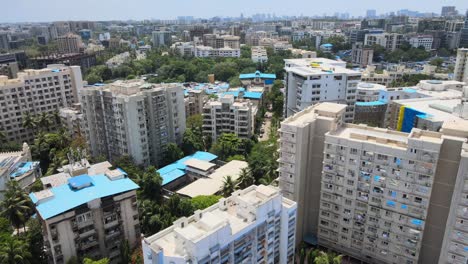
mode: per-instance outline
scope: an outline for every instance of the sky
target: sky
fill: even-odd
[[[431,12],[440,13],[441,7],[448,5],[456,6],[460,13],[464,13],[468,8],[468,0],[339,0],[164,0],[43,0],[0,0],[0,22],[43,22],[63,20],[94,20],[98,21],[111,20],[125,20],[132,19],[136,20],[151,19],[173,19],[179,16],[193,16],[197,18],[208,18],[216,16],[227,17],[238,17],[242,13],[246,16],[258,13],[273,13],[279,16],[283,15],[294,16],[308,16],[348,12],[353,16],[364,16],[367,9],[376,9],[378,14],[405,9],[423,12]]]

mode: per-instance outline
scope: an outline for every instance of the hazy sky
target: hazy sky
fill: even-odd
[[[121,20],[132,19],[138,20],[155,18],[170,19],[180,16],[192,16],[206,18],[216,16],[239,16],[241,12],[246,16],[258,13],[274,13],[278,15],[301,15],[308,16],[348,12],[355,16],[365,15],[366,9],[376,9],[378,14],[401,9],[407,9],[425,12],[433,12],[440,13],[442,5],[453,5],[464,14],[468,7],[468,0],[319,0],[193,0],[72,0],[0,0],[0,22],[21,22],[26,21],[35,22],[65,20],[112,20],[117,19]]]

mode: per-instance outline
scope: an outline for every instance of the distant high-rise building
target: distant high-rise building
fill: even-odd
[[[142,240],[144,264],[222,263],[250,263],[254,264],[269,263],[294,264],[295,254],[296,203],[283,197],[276,187],[261,185],[257,186],[253,185],[243,190],[236,191],[229,198],[221,198],[218,203],[203,210],[196,210],[193,216],[179,218],[173,225],[158,233],[147,237]]]
[[[0,51],[7,51],[11,48],[9,46],[9,42],[8,33],[6,32],[0,32]]]
[[[91,154],[95,156],[105,156],[112,161],[123,155],[130,155],[139,164],[147,165],[151,164],[158,165],[164,156],[167,144],[172,142],[180,144],[186,125],[186,121],[183,86],[174,84],[163,84],[159,85],[146,83],[140,80],[120,81],[103,86],[88,87],[82,91],[81,96],[83,119],[83,130],[86,136]]]
[[[443,6],[441,12],[441,16],[443,17],[447,17],[454,16],[458,15],[458,13],[455,6]]]
[[[460,32],[460,37],[459,46],[457,47],[464,48],[468,48],[468,9],[466,13],[464,25]]]
[[[366,12],[366,17],[369,18],[376,18],[377,14],[376,10],[372,9],[368,10]]]
[[[172,43],[172,36],[171,32],[167,31],[153,31],[152,33],[152,37],[153,47],[161,47],[163,46],[170,47]]]
[[[72,53],[80,53],[84,47],[80,36],[79,35],[71,34],[66,34],[68,35],[61,36],[56,39],[59,53],[65,53],[63,54]]]
[[[454,79],[457,81],[468,83],[468,48],[460,48],[457,53],[456,64],[454,70]]]
[[[352,47],[352,63],[355,64],[359,65],[361,67],[365,67],[368,65],[372,64],[373,58],[373,54],[374,52],[372,48],[368,48],[364,47],[362,43],[354,43]]]

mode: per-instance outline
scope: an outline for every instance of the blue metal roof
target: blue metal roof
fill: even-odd
[[[9,173],[11,178],[15,178],[23,175],[35,169],[35,167],[39,166],[39,162],[21,162],[23,163],[19,163],[13,171],[13,172]]]
[[[262,92],[244,92],[243,98],[244,96],[244,98],[253,99],[257,99],[257,100],[261,99],[262,95]]]
[[[324,43],[326,44],[322,44],[321,47],[333,47],[333,44],[329,43]]]
[[[385,101],[378,100],[380,101],[364,102],[355,102],[356,106],[378,106],[385,105],[388,103]]]
[[[258,77],[262,79],[276,79],[276,75],[274,74],[270,74],[262,73],[259,71],[257,71],[254,73],[240,74],[239,77],[241,79],[253,79]]]
[[[406,88],[402,90],[405,92],[410,93],[416,93],[417,91],[417,90],[410,88]]]
[[[68,179],[68,183],[71,187],[75,189],[80,189],[89,186],[93,184],[92,181],[91,177],[85,174],[86,175],[81,175],[74,177]]]
[[[44,220],[58,215],[95,199],[113,195],[134,190],[140,187],[131,180],[132,179],[126,178],[111,180],[104,174],[92,176],[85,175],[81,175],[89,177],[91,180],[92,185],[88,187],[77,190],[71,188],[69,184],[65,184],[60,186],[49,189],[53,194],[53,196],[46,200],[40,202],[36,207],[37,211]],[[29,194],[32,201],[37,204],[38,200],[33,192]]]
[[[186,167],[185,162],[190,159],[196,159],[206,161],[212,161],[218,158],[218,156],[208,152],[201,151],[197,151],[197,152],[191,155],[185,157],[177,161],[158,170],[157,171],[163,179],[163,186],[185,175],[185,171]]]

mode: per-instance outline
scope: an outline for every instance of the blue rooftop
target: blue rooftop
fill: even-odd
[[[406,88],[402,90],[405,92],[410,93],[416,93],[417,91],[417,90],[410,88]]]
[[[185,175],[185,171],[186,167],[185,162],[190,159],[196,159],[209,162],[214,160],[218,158],[218,156],[208,152],[201,151],[197,151],[197,152],[191,155],[185,157],[177,161],[158,170],[157,171],[163,179],[163,186]]]
[[[80,189],[91,186],[93,184],[92,181],[91,177],[85,174],[86,175],[82,175],[70,178],[69,180],[68,178],[68,184],[74,189]]]
[[[322,44],[321,47],[327,47],[328,48],[333,47],[333,44],[329,43],[324,43],[326,44]]]
[[[23,163],[19,163],[10,175],[11,178],[15,178],[23,175],[35,169],[35,167],[39,166],[39,162],[21,162]]]
[[[386,105],[387,103],[386,101],[378,100],[380,101],[364,102],[355,102],[356,106],[379,106]]]
[[[276,75],[274,74],[270,74],[262,73],[259,71],[257,71],[254,73],[240,74],[239,77],[241,79],[253,79],[259,77],[257,78],[266,79],[276,79]]]
[[[262,92],[244,92],[244,93],[243,97],[249,99],[254,99],[258,100],[261,99],[262,95]]]
[[[95,199],[113,195],[134,190],[140,187],[130,179],[126,178],[111,180],[105,175],[102,174],[93,176],[83,175],[71,178],[70,184],[66,184],[48,189],[54,194],[50,198],[46,198],[38,203],[38,199],[34,193],[30,193],[29,195],[31,199],[36,205],[36,209],[43,219],[48,219],[58,215]],[[75,184],[81,184],[85,183],[90,184],[87,188],[75,189],[71,188],[72,183]]]

